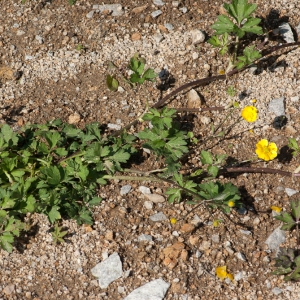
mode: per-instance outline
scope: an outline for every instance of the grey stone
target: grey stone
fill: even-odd
[[[93,10],[89,12],[86,16],[87,18],[91,19],[93,16],[95,11]]]
[[[17,30],[17,31],[16,35],[19,36],[23,35],[26,33],[22,30]]]
[[[203,43],[205,39],[205,34],[201,30],[195,29],[193,30],[190,31],[190,33],[192,38],[192,42],[195,46],[196,45],[200,43]]]
[[[187,94],[187,99],[188,97],[187,103],[187,107],[190,108],[200,108],[201,106],[201,100],[197,92],[195,91],[197,90],[191,89]]]
[[[276,287],[272,289],[273,294],[278,295],[282,293],[282,290],[280,288]]]
[[[236,252],[238,253],[235,253],[235,256],[239,259],[243,261],[246,261],[246,258],[244,254],[240,252]]]
[[[161,10],[157,10],[153,12],[152,11],[151,15],[154,19],[155,18],[162,14],[162,11]]]
[[[180,12],[181,10],[184,15],[188,10],[187,7],[186,7],[179,8]]]
[[[280,116],[285,114],[284,101],[285,98],[283,97],[275,99],[274,99],[270,101],[269,106],[269,111],[271,112],[273,112],[277,115],[275,116]]]
[[[162,34],[157,33],[157,35],[156,33],[153,37],[156,43],[160,43],[164,38]]]
[[[240,232],[246,235],[251,235],[251,231],[245,230],[240,229]]]
[[[164,26],[170,31],[174,29],[174,26],[173,25],[169,23],[165,23]]]
[[[157,6],[162,6],[166,4],[162,1],[160,0],[153,0],[153,3]]]
[[[37,35],[36,34],[35,39],[41,44],[43,44],[44,40],[42,37],[43,36]]]
[[[131,185],[126,185],[122,186],[122,187],[120,191],[120,194],[123,195],[128,194],[129,193],[131,189]]]
[[[287,23],[281,23],[283,24],[279,25],[279,32],[282,36],[284,40],[288,43],[293,43],[295,42],[293,33],[289,24]]]
[[[156,279],[138,288],[133,291],[126,297],[122,300],[161,300],[164,298],[167,291],[170,285],[170,284],[161,279]]]
[[[161,203],[165,202],[165,198],[161,195],[157,194],[149,194],[147,193],[143,195],[146,197],[146,198],[154,203]]]
[[[25,60],[32,60],[34,57],[30,55],[25,55]]]
[[[97,277],[99,282],[99,286],[102,288],[106,288],[110,285],[109,284],[122,276],[122,264],[119,255],[115,252],[103,261],[95,266],[95,267],[91,269],[93,276]]]
[[[239,280],[243,279],[244,275],[243,277],[243,272],[240,272],[234,275],[234,279],[235,281],[239,281]]]
[[[139,186],[139,191],[143,194],[151,194],[151,192],[149,188],[144,186]]]
[[[151,216],[150,215],[150,220],[155,221],[153,222],[158,222],[167,220],[167,218],[162,212],[158,212],[160,213],[155,214]]]
[[[142,235],[138,236],[138,241],[142,242],[140,241],[146,241],[151,242],[153,239],[151,235],[145,234],[140,234]]]
[[[270,250],[278,250],[280,245],[281,244],[285,242],[286,237],[285,236],[285,232],[279,228],[281,228],[281,226],[277,228],[269,235],[269,236],[265,242],[268,246]]]
[[[153,207],[153,202],[149,201],[145,201],[144,203],[144,207],[149,210],[151,210]]]
[[[217,234],[213,234],[211,238],[214,243],[219,243],[220,241],[220,236]]]
[[[108,122],[107,127],[114,130],[120,130],[121,129],[121,125],[109,123]]]
[[[297,193],[298,193],[298,191],[290,188],[285,188],[285,192],[286,192],[288,196],[292,196]]]

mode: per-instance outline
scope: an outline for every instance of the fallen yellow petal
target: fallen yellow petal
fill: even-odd
[[[222,280],[226,278],[227,276],[226,266],[220,266],[222,267],[217,267],[216,269],[216,273],[217,277],[221,279]]]
[[[282,209],[282,208],[275,206],[271,206],[271,209],[277,213],[280,213]]]

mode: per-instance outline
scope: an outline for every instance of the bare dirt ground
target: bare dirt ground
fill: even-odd
[[[300,299],[299,283],[285,283],[282,277],[271,275],[275,253],[268,250],[265,240],[281,223],[273,218],[270,206],[275,205],[288,210],[290,200],[298,198],[299,194],[288,196],[285,187],[299,191],[299,179],[270,174],[237,174],[223,178],[241,188],[243,199],[250,208],[244,216],[233,210],[229,217],[236,223],[231,222],[218,212],[210,213],[201,206],[175,225],[171,225],[169,220],[154,223],[148,217],[162,211],[168,219],[172,217],[180,219],[194,207],[183,203],[171,205],[166,202],[145,206],[146,199],[139,190],[140,184],[149,187],[151,191],[163,195],[166,187],[155,183],[113,182],[98,192],[104,200],[94,213],[95,222],[94,226],[79,226],[69,219],[63,222],[69,233],[64,244],[54,245],[49,231],[51,226],[46,217],[34,214],[32,230],[17,240],[12,255],[0,249],[0,299],[122,299],[136,288],[154,279],[161,278],[171,285],[164,299]],[[159,79],[136,90],[121,82],[123,90],[113,93],[106,87],[105,78],[109,71],[109,60],[123,70],[132,56],[138,52],[157,73],[166,68],[175,80],[171,88],[162,93],[167,93],[187,82],[208,76],[217,75],[224,65],[224,61],[208,43],[192,45],[190,30],[197,29],[205,30],[207,37],[213,33],[210,27],[222,10],[222,1],[171,1],[166,0],[164,6],[155,6],[152,1],[109,1],[105,4],[118,3],[122,5],[123,15],[114,16],[108,12],[89,14],[94,6],[103,2],[79,0],[71,7],[66,0],[28,0],[23,4],[18,0],[1,0],[0,6],[0,121],[17,129],[25,123],[44,123],[57,117],[68,123],[71,117],[78,117],[76,126],[82,127],[89,122],[110,123],[124,126],[139,116],[145,109],[146,104],[153,105],[160,99]],[[279,150],[286,146],[289,137],[299,137],[299,108],[299,73],[299,49],[282,51],[271,57],[256,75],[247,70],[225,81],[215,82],[197,89],[205,106],[219,106],[228,104],[227,88],[232,85],[239,92],[234,99],[242,106],[251,105],[251,100],[256,99],[260,115],[253,134],[246,123],[239,124],[227,139],[217,144],[211,142],[196,151],[185,164],[187,169],[199,166],[199,151],[210,148],[215,153],[225,153],[234,160],[243,161],[255,156],[255,144],[262,138],[267,138],[277,143]],[[300,23],[300,5],[298,1],[274,1],[258,0],[258,16],[273,22],[274,28],[285,20],[295,29]],[[91,273],[91,268],[114,252],[118,252],[122,261],[124,276],[114,282],[106,289],[101,289]],[[208,112],[199,114],[181,114],[182,120],[200,139],[207,135],[212,123],[219,124],[225,116],[219,113]],[[272,99],[284,97],[288,125],[278,131],[271,126],[274,115],[268,111],[268,104]],[[174,268],[168,268],[164,263],[163,249],[177,242],[183,243],[185,248]],[[299,158],[287,158],[283,155],[271,162],[256,164],[293,172],[299,164]],[[233,283],[220,281],[215,275],[215,268],[225,264],[231,273],[241,278]],[[186,107],[187,95],[182,93],[167,105],[171,107]],[[134,167],[149,171],[156,167],[156,163],[149,158]],[[146,233],[153,237],[152,242],[140,242],[137,237]],[[295,247],[295,237],[287,234],[286,246]],[[132,188],[128,194],[120,195],[120,188],[129,183]],[[210,223],[215,219],[223,219],[221,225],[215,229]],[[186,223],[196,225],[191,232],[181,227]],[[154,19],[150,13],[158,9],[163,13]],[[239,253],[243,254],[244,260],[239,258]],[[246,228],[234,224],[242,223]],[[247,228],[250,234],[243,232]]]

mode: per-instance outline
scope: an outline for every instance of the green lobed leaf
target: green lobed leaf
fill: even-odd
[[[250,4],[246,3],[249,1],[245,0],[232,0],[232,3],[230,4],[224,4],[224,7],[228,12],[237,22],[240,25],[242,21],[255,11],[257,6],[256,4]]]
[[[200,155],[200,159],[202,163],[203,164],[207,164],[211,165],[213,162],[213,157],[211,153],[207,151],[203,150],[202,150]]]
[[[140,131],[137,135],[139,139],[145,140],[156,141],[154,140],[159,140],[160,138],[160,136],[159,135],[154,133],[148,129],[143,130],[145,131]]]
[[[143,84],[145,80],[145,78],[141,77],[136,73],[134,73],[130,75],[130,80],[132,83],[136,83]]]
[[[90,206],[94,206],[99,204],[100,202],[101,204],[102,198],[100,197],[94,197],[88,202]]]
[[[5,142],[9,144],[9,146],[17,145],[18,141],[18,138],[16,133],[14,133],[10,126],[6,124],[4,124],[1,128],[1,132],[5,141]]]
[[[45,176],[46,174],[46,179],[49,184],[54,186],[59,184],[62,179],[61,172],[61,170],[56,166],[52,166],[48,167],[45,167],[41,169],[41,171]]]
[[[218,37],[219,36],[212,36],[211,38],[207,40],[208,43],[215,47],[220,47],[218,48],[222,47],[222,44]]]
[[[293,224],[294,226],[295,222],[292,216],[286,212],[281,213],[283,214],[274,217],[274,218],[279,220],[283,222],[289,224]]]
[[[217,177],[219,169],[218,167],[214,166],[209,166],[207,170],[209,175],[214,176],[212,177]]]
[[[13,248],[12,244],[14,240],[14,239],[13,235],[7,232],[4,232],[0,237],[0,244],[1,248],[8,252],[9,253],[11,253]]]
[[[217,17],[218,20],[210,27],[216,31],[216,35],[221,35],[227,32],[228,33],[234,32],[237,26],[226,16],[225,15],[221,15]]]
[[[149,81],[154,81],[152,80],[158,76],[158,75],[159,74],[155,73],[153,69],[149,68],[148,68],[143,75],[143,79],[144,78]]]
[[[44,136],[48,143],[51,150],[55,147],[57,143],[61,138],[60,133],[57,131],[53,131],[55,132],[46,132],[44,135]]]
[[[68,151],[64,148],[56,148],[54,152],[55,154],[61,157],[64,157],[68,155]]]
[[[61,216],[59,210],[60,209],[59,206],[55,206],[57,205],[53,206],[52,206],[50,211],[48,213],[48,217],[50,222],[53,223],[57,220],[61,219]]]
[[[165,195],[169,195],[168,199],[167,199],[169,203],[174,203],[175,201],[180,202],[181,198],[181,191],[183,191],[179,188],[168,188],[165,193],[167,194]]]
[[[255,18],[249,18],[243,25],[242,30],[250,33],[259,34],[263,34],[262,27],[258,26],[257,26],[261,21],[261,19]]]

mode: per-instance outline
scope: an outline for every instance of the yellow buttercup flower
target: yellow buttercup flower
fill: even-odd
[[[256,151],[255,151],[258,157],[263,160],[268,161],[272,160],[277,157],[278,151],[278,149],[275,143],[271,142],[270,144],[266,139],[261,139],[256,145]]]
[[[218,219],[213,221],[213,225],[214,227],[218,227],[222,221],[223,220]]]
[[[229,201],[227,202],[229,203],[227,203],[229,207],[234,207],[235,206],[235,202],[231,200]]]
[[[247,106],[242,110],[241,115],[243,118],[244,119],[248,122],[255,122],[257,120],[257,116],[258,112],[256,108],[253,106]]]
[[[170,223],[174,225],[177,223],[177,219],[173,217],[171,218],[170,219]]]
[[[277,213],[280,213],[282,209],[282,208],[275,206],[271,206],[271,209]]]

